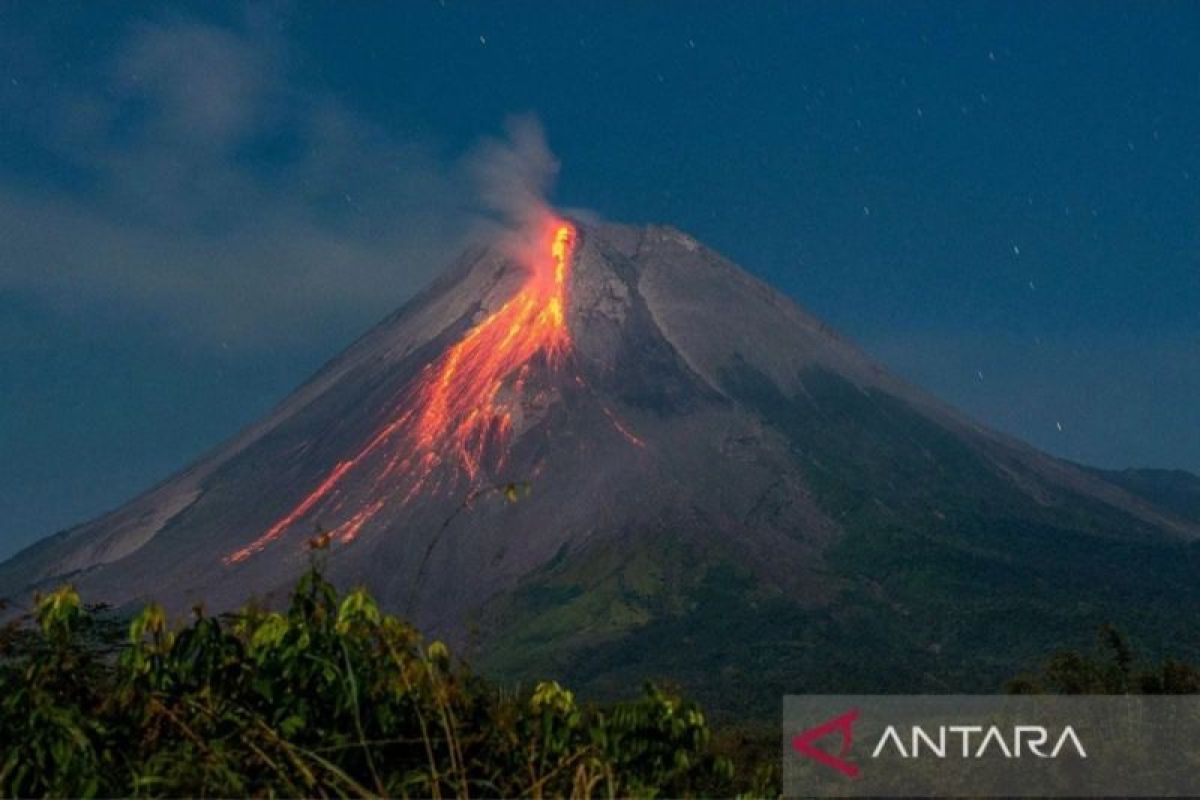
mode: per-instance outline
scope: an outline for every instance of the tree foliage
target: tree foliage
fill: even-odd
[[[1127,639],[1113,625],[1104,625],[1099,630],[1096,650],[1091,653],[1063,650],[1053,655],[1038,674],[1018,676],[1006,684],[1007,691],[1014,694],[1039,694],[1048,693],[1077,695],[1092,694],[1200,694],[1200,667],[1170,657],[1158,663],[1139,663]]]
[[[733,792],[730,760],[713,754],[706,719],[697,705],[648,684],[639,699],[610,706],[583,704],[558,683],[544,682],[527,691],[505,691],[476,676],[439,642],[426,643],[411,625],[382,612],[364,589],[340,595],[315,567],[298,582],[285,612],[248,608],[219,618],[196,611],[188,625],[172,626],[162,608],[151,604],[136,615],[115,647],[103,618],[67,586],[41,598],[32,619],[8,625],[0,636],[0,794],[7,796],[407,796],[418,797],[519,796],[679,796]]]

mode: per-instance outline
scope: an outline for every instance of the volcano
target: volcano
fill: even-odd
[[[460,645],[486,671],[509,678],[564,677],[599,695],[619,692],[637,678],[662,677],[687,686],[718,709],[773,713],[782,694],[807,691],[986,690],[1060,646],[1089,640],[1100,623],[1115,622],[1148,654],[1197,655],[1200,621],[1183,609],[1200,607],[1200,516],[1184,503],[1163,503],[1144,472],[1135,480],[1067,463],[984,427],[898,378],[786,298],[678,230],[547,219],[530,234],[468,249],[435,283],[335,358],[262,420],[184,471],[108,515],[40,542],[0,567],[0,592],[21,602],[37,589],[70,580],[88,598],[121,608],[153,599],[180,613],[196,603],[218,612],[252,599],[275,604],[320,547],[327,573],[340,585],[366,584],[385,607]],[[1198,497],[1195,477],[1175,474],[1176,489]]]

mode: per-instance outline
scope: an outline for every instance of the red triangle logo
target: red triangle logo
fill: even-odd
[[[859,710],[855,708],[843,714],[799,733],[792,740],[792,746],[798,753],[833,769],[852,779],[860,778],[860,770],[857,765],[845,759],[853,745],[853,725],[859,715]],[[814,742],[835,733],[841,733],[841,744],[837,757],[814,746]]]

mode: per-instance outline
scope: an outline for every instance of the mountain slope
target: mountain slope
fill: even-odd
[[[1056,459],[980,426],[895,377],[793,303],[685,235],[671,229],[552,223],[527,242],[469,250],[439,281],[332,361],[264,420],[194,466],[108,516],[40,543],[0,567],[0,590],[13,596],[70,577],[87,596],[123,605],[154,596],[178,611],[197,601],[221,610],[255,596],[269,601],[309,560],[304,544],[318,529],[329,532],[329,573],[341,583],[365,583],[391,608],[408,614],[434,634],[472,643],[482,664],[501,675],[565,674],[601,693],[620,689],[634,675],[655,674],[689,683],[719,707],[771,710],[784,690],[985,689],[1053,647],[1111,620],[1122,624],[1150,652],[1198,647],[1197,623],[1179,612],[1197,602],[1197,522],[1157,496]],[[529,494],[513,504],[503,487],[529,481]]]
[[[1200,524],[1200,477],[1182,470],[1133,468],[1122,470],[1091,470],[1104,479],[1157,506],[1189,521]]]

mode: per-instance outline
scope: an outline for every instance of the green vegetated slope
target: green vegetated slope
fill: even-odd
[[[791,399],[754,370],[741,365],[724,375],[727,390],[787,437],[821,506],[843,530],[824,555],[832,601],[817,606],[799,604],[716,544],[663,531],[630,536],[626,543],[561,555],[508,599],[483,667],[505,677],[556,674],[602,696],[615,695],[635,674],[677,681],[719,715],[768,719],[777,712],[782,694],[800,692],[995,691],[1012,675],[1061,646],[1082,645],[1099,625],[1110,621],[1128,633],[1147,655],[1200,656],[1200,619],[1187,610],[1200,607],[1200,546],[1175,539],[1120,511],[1061,489],[1035,502],[976,448],[890,395],[857,387],[832,373],[812,369],[803,376],[804,393]]]

